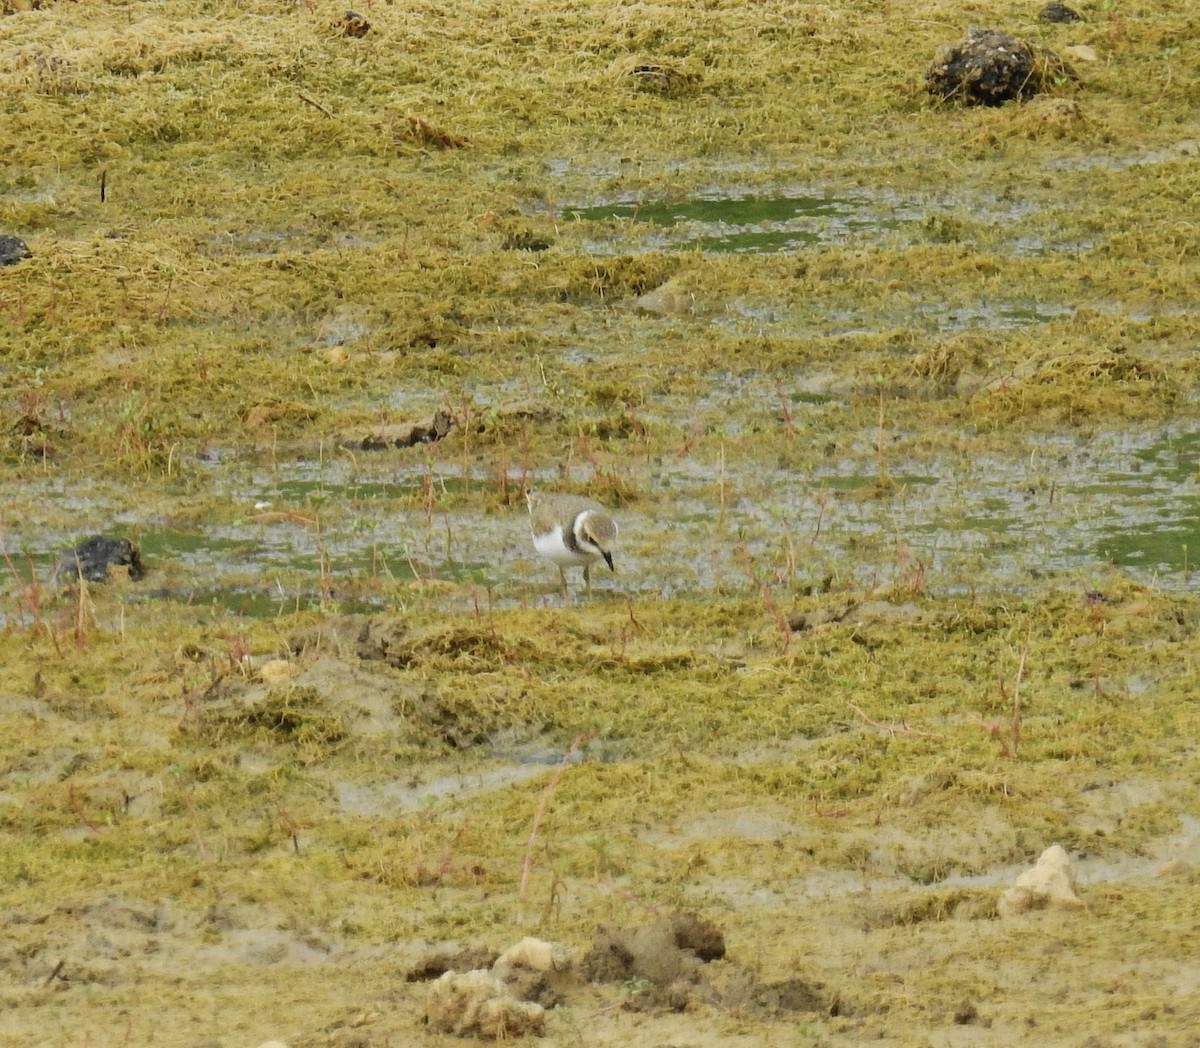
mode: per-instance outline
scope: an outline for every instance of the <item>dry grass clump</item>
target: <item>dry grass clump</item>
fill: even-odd
[[[149,19],[119,28],[101,25],[55,34],[49,21],[42,33],[35,26],[26,43],[12,49],[8,55],[9,67],[19,81],[46,96],[104,92],[104,77],[134,78],[147,74],[161,74],[169,70],[180,70],[210,62],[235,65],[245,56],[242,42],[236,35],[186,25],[159,23]]]
[[[386,660],[399,667],[419,666],[429,669],[469,668],[475,670],[497,669],[516,663],[525,665],[569,659],[568,650],[552,650],[534,636],[471,626],[460,626],[447,629],[436,629],[415,634],[392,643]]]
[[[1013,125],[1015,129],[1021,129],[1028,138],[1072,139],[1077,140],[1094,132],[1081,103],[1074,99],[1047,97],[1038,97],[1023,107],[1018,118]]]
[[[613,258],[591,258],[575,257],[568,259],[551,279],[553,289],[561,298],[595,297],[607,302],[641,295],[661,285],[677,272],[682,263],[678,257],[664,254],[644,254],[633,256],[620,256]]]
[[[22,83],[38,94],[49,97],[77,95],[87,93],[92,77],[73,60],[43,51],[26,51],[11,57],[11,67]]]
[[[1120,349],[1077,352],[1045,357],[1023,363],[1007,373],[992,378],[976,391],[970,402],[972,416],[1001,420],[1044,415],[1051,419],[1074,423],[1090,418],[1129,417],[1159,412],[1174,399],[1175,391],[1164,370]]]
[[[978,332],[955,336],[941,341],[932,348],[919,354],[904,366],[909,375],[923,385],[937,393],[947,394],[956,390],[965,373],[982,371],[988,366],[990,357],[995,351],[994,339]]]
[[[348,733],[342,716],[315,687],[301,685],[273,687],[248,701],[235,700],[226,705],[208,709],[200,723],[204,733],[220,744],[238,738],[259,743],[293,744],[306,762],[327,758]]]

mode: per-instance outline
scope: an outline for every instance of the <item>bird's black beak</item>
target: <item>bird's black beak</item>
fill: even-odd
[[[609,567],[615,574],[615,568],[612,556],[608,551],[602,551],[602,556]]]

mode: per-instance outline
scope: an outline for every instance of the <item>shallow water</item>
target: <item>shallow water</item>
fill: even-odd
[[[1021,255],[1037,255],[1056,250],[1085,250],[1092,242],[1068,237],[1052,241],[1026,227],[1038,210],[1030,204],[1007,200],[932,196],[906,197],[885,189],[836,194],[784,188],[771,195],[730,187],[710,187],[696,195],[666,200],[621,198],[611,202],[563,207],[562,220],[593,224],[583,248],[596,254],[636,251],[687,250],[742,253],[793,253],[816,246],[838,244],[905,244],[985,239],[990,249]]]
[[[790,251],[820,243],[844,241],[859,232],[897,228],[902,219],[879,217],[865,202],[835,196],[799,196],[755,197],[700,196],[672,202],[621,202],[568,211],[567,218],[592,222],[614,221],[643,249],[686,247],[722,252],[771,252]]]
[[[1030,438],[1015,454],[972,458],[950,451],[909,451],[904,436],[885,450],[886,485],[880,488],[879,461],[871,437],[801,470],[780,459],[716,468],[694,460],[665,461],[649,470],[648,486],[665,498],[668,512],[631,505],[616,511],[622,530],[615,577],[602,568],[593,573],[598,594],[653,595],[817,583],[829,572],[874,587],[916,577],[939,593],[1028,588],[1045,578],[1064,577],[1092,589],[1112,568],[1167,590],[1186,590],[1200,547],[1200,487],[1197,483],[1200,423],[1182,422],[1139,432]],[[484,590],[495,605],[558,600],[557,572],[533,553],[523,506],[495,513],[482,508],[492,477],[433,472],[384,453],[351,459],[284,460],[269,468],[239,462],[230,470],[211,469],[209,498],[224,509],[220,519],[181,519],[182,495],[147,510],[125,504],[123,491],[74,489],[69,518],[35,520],[6,532],[6,549],[28,551],[42,576],[47,578],[59,550],[92,532],[128,535],[140,546],[150,574],[129,593],[174,598],[242,614],[267,615],[328,603],[362,611],[387,605],[390,582],[435,581],[453,584],[442,599],[456,603],[455,586]],[[800,396],[796,412],[836,410],[836,402]],[[765,393],[747,387],[741,395],[754,400]],[[551,487],[557,482],[549,473],[534,480]]]

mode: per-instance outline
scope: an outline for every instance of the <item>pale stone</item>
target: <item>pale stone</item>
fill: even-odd
[[[564,948],[543,940],[527,936],[501,954],[494,964],[493,969],[519,967],[535,971],[549,972],[564,969],[569,963],[569,958]]]
[[[1034,867],[1020,875],[1012,888],[1003,893],[998,902],[998,912],[1001,917],[1012,917],[1032,910],[1049,908],[1077,911],[1085,909],[1085,904],[1075,894],[1068,855],[1060,845],[1053,845],[1042,853]]]
[[[1088,45],[1073,45],[1063,48],[1063,56],[1083,62],[1094,62],[1098,60],[1098,55],[1094,48]]]

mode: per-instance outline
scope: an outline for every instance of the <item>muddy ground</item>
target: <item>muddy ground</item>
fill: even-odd
[[[0,235],[20,238],[0,269],[0,528],[5,568],[0,607],[0,1041],[20,1045],[445,1046],[500,1033],[566,1046],[1197,1045],[1200,823],[1194,559],[1200,547],[1196,362],[1199,47],[1189,3],[1080,3],[1080,20],[1045,20],[1036,4],[690,4],[364,5],[166,2],[103,4],[0,1]],[[590,597],[533,554],[520,492],[526,484],[598,497],[622,525],[614,575],[597,569]],[[981,21],[1055,55],[1027,100],[973,107],[928,91],[934,56]],[[1074,897],[1014,914],[1004,893],[1054,844],[1066,849]],[[62,553],[95,534],[123,554],[104,582]],[[519,1005],[490,1005],[445,971],[496,970]],[[492,965],[527,935],[547,942],[539,963]]]

